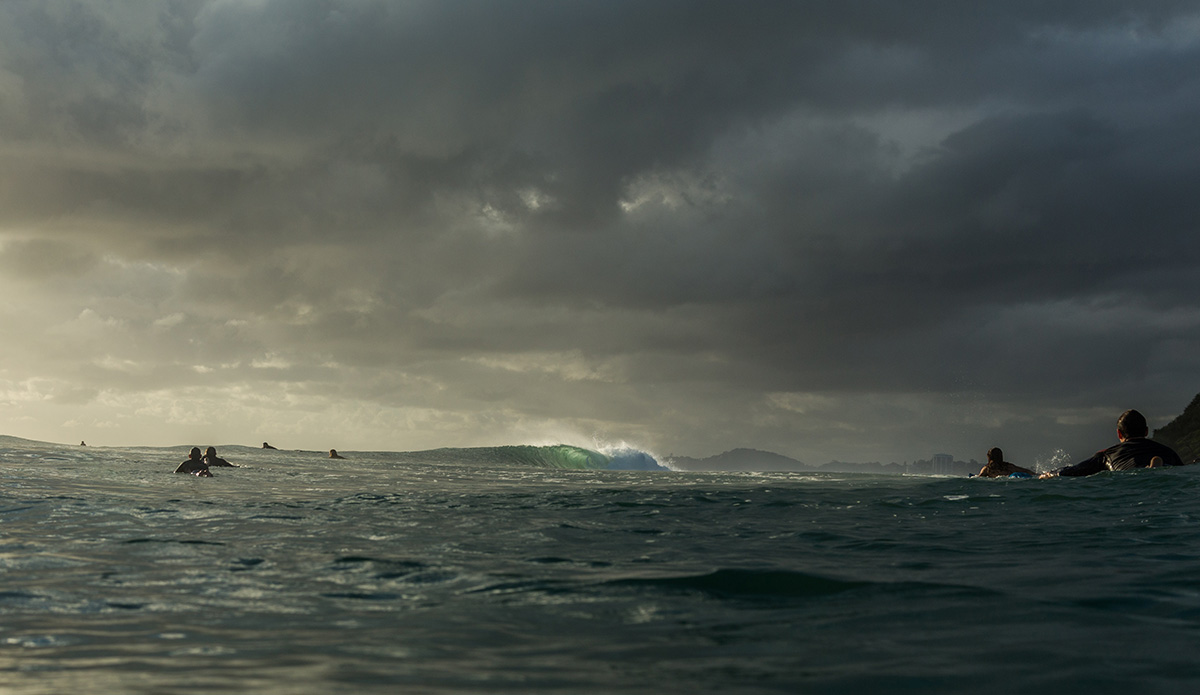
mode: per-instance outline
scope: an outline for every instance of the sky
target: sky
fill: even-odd
[[[499,1],[169,0],[0,3],[0,434],[94,445],[261,444],[297,449],[398,450],[556,442],[703,457],[741,446],[772,451],[809,463],[922,460],[942,451],[968,461],[999,445],[1016,464],[1085,455],[1115,442],[1116,416],[1133,406],[1159,427],[1181,412],[1200,385],[1200,2],[1097,0],[714,2],[706,0]]]

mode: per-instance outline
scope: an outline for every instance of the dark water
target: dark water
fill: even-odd
[[[0,442],[0,692],[492,693],[899,692],[1185,693],[1200,689],[1200,467],[1047,481],[814,474],[705,474],[547,469],[489,460],[486,451],[439,456],[346,453],[342,462],[311,453],[225,448],[221,453],[244,469],[219,469],[211,480],[170,473],[184,450],[79,448]]]

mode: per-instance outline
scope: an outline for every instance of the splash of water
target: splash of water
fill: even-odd
[[[1039,473],[1056,470],[1069,465],[1071,461],[1070,457],[1065,450],[1059,448],[1054,450],[1049,455],[1036,457],[1035,462],[1034,469]]]

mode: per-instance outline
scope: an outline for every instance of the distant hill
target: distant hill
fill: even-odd
[[[1152,438],[1175,449],[1185,463],[1189,463],[1200,460],[1200,394],[1198,394],[1181,414],[1169,423],[1153,432]]]
[[[770,452],[744,448],[738,448],[716,455],[701,459],[679,456],[671,456],[665,457],[670,464],[677,468],[690,471],[783,471],[812,470],[800,461],[786,456]]]

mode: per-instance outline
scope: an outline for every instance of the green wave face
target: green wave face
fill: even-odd
[[[589,470],[605,470],[609,468],[610,460],[608,456],[588,449],[566,445],[540,446],[523,445],[498,447],[494,449],[496,459],[517,464],[546,468]]]

